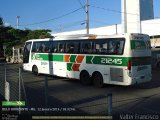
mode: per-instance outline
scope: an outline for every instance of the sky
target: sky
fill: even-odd
[[[74,30],[85,29],[85,23],[86,15],[85,10],[83,7],[85,4],[86,0],[0,0],[0,17],[2,17],[4,22],[5,22],[5,25],[9,25],[16,28],[16,24],[17,16],[20,16],[19,21],[19,29],[33,29],[31,30],[40,29],[49,29],[53,31],[51,32],[59,32],[70,31]],[[121,0],[89,0],[89,24],[90,28],[93,28],[121,23]],[[154,0],[154,14],[155,18],[160,18],[160,0]]]

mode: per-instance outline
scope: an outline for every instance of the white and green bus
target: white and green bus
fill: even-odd
[[[124,86],[150,81],[152,76],[151,71],[151,52],[150,41],[149,36],[144,34],[133,33],[131,34],[126,34],[109,36],[87,35],[58,36],[53,38],[43,39],[38,39],[30,40],[26,41],[24,49],[23,70],[31,71],[36,74],[48,74],[63,77],[76,79],[80,79],[83,84],[87,85],[93,83],[96,87],[101,87],[105,84],[125,85]]]

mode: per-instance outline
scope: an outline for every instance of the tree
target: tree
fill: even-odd
[[[1,16],[0,19],[0,27],[4,26],[3,20]]]
[[[8,55],[12,53],[10,52],[12,47],[16,45],[23,45],[25,42],[26,41],[30,39],[48,38],[52,37],[50,33],[52,31],[50,30],[44,29],[38,30],[34,30],[26,29],[24,30],[16,29],[10,26],[4,26],[3,18],[1,16],[0,19],[0,49],[2,49],[3,44],[6,44],[7,47],[6,54],[8,53]]]
[[[48,33],[52,31],[51,30],[47,30],[41,29],[42,30],[38,30],[30,31],[27,37],[29,39],[35,39],[44,38],[48,38],[52,37],[50,33]]]

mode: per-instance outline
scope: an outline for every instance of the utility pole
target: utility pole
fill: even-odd
[[[116,31],[116,36],[118,33],[117,28],[117,24],[115,24],[116,29],[115,27]]]
[[[88,0],[86,0],[86,33],[89,34],[89,13],[88,4]]]
[[[123,32],[121,33],[127,33],[128,32],[127,25],[127,11],[126,4],[126,0],[121,0],[122,12],[123,13],[122,16],[122,30]]]
[[[17,16],[17,30],[19,27],[19,20],[20,16]]]

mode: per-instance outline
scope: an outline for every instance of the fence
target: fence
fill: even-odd
[[[5,99],[6,100],[2,102],[2,110],[6,115],[6,112],[10,113],[14,113],[15,115],[15,113],[20,115],[21,113],[21,106],[23,106],[23,103],[20,101],[25,101],[26,106],[27,108],[27,102],[25,90],[23,80],[21,74],[21,67],[17,68],[13,68],[11,67],[15,65],[10,65],[10,67],[6,67],[9,66],[5,63],[1,63],[0,66],[0,79],[1,77],[0,83],[1,87],[0,85],[1,90],[0,88],[0,93]],[[11,110],[7,111],[4,109],[8,106],[10,108],[7,108]],[[16,107],[18,107],[16,111],[15,112],[14,107],[18,106]],[[6,119],[4,118],[3,118],[1,119]],[[12,119],[10,118],[9,118],[7,119]]]
[[[5,71],[4,67],[5,69],[4,64],[0,64],[0,86],[1,90],[0,88],[0,93],[3,97],[5,94],[5,74],[4,76],[5,72],[3,71]]]
[[[72,81],[68,81],[64,78],[59,78],[51,76],[42,75],[36,76],[28,72],[21,70],[21,64],[7,64],[5,69],[5,64],[0,64],[0,94],[5,96],[5,83],[6,81],[10,84],[8,85],[9,89],[9,101],[25,101],[25,106],[22,106],[23,109],[17,111],[17,113],[22,115],[26,114],[30,116],[31,115],[35,116],[34,120],[35,119],[39,119],[35,115],[42,115],[59,116],[63,115],[68,116],[88,116],[84,119],[89,119],[89,116],[93,117],[92,119],[96,119],[92,116],[102,116],[102,118],[107,118],[108,114],[109,116],[117,114],[118,112],[123,113],[128,113],[133,114],[134,109],[136,111],[135,107],[136,103],[138,105],[146,99],[155,96],[142,97],[126,98],[128,97],[121,98],[121,95],[116,95],[109,94],[116,91],[111,90],[111,91],[106,88],[106,92],[102,91],[104,90],[88,86],[83,86],[76,80]],[[131,91],[126,92],[130,95]],[[149,110],[152,111],[156,114],[155,110]],[[93,93],[98,92],[99,93]],[[5,73],[6,70],[6,75]],[[142,108],[145,109],[147,108]]]
[[[66,104],[49,95],[51,89],[52,89],[50,85],[48,85],[51,81],[52,77],[50,76],[40,76],[40,80],[34,80],[32,79],[37,79],[37,76],[35,76],[30,73],[26,72],[23,71],[20,64],[0,64],[0,76],[1,80],[0,81],[0,85],[1,89],[0,90],[0,94],[4,96],[7,101],[25,101],[25,107],[21,107],[27,109],[27,113],[30,114],[54,114],[52,113],[59,115],[69,115],[67,114],[74,115],[86,115],[84,114],[86,113],[81,110],[87,108],[88,110],[87,106],[82,106],[78,108],[78,105],[76,108],[71,106],[75,105],[75,107],[77,103],[72,103]],[[99,105],[105,105],[106,110],[105,111],[104,115],[112,115],[112,107],[111,103],[112,99],[111,95],[109,95],[107,99],[107,93],[105,96],[102,96],[89,99],[88,100],[92,101],[92,100],[101,98],[105,98],[105,102],[103,102]],[[23,111],[17,111],[20,115],[21,113],[21,112],[26,114],[26,111],[22,110]],[[100,106],[97,104],[89,106],[91,107]],[[108,98],[109,103],[108,108],[107,107],[107,100]],[[39,86],[35,89],[34,90],[34,85]],[[31,74],[31,76],[28,76],[28,74]],[[108,112],[107,113],[107,108],[108,110]]]

